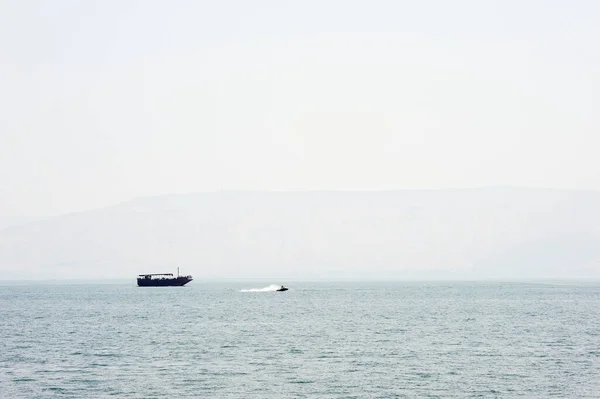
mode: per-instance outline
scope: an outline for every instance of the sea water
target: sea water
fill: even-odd
[[[195,281],[184,287],[135,287],[134,282],[119,284],[0,284],[0,398],[442,398],[600,398],[600,284],[552,283],[487,283],[433,282],[344,283],[274,282],[252,283],[204,283]],[[289,286],[288,292],[275,292],[271,283]]]

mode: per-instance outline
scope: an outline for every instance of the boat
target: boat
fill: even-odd
[[[138,275],[137,280],[137,285],[141,287],[150,287],[173,286],[183,286],[193,280],[192,275],[180,276],[179,273],[179,268],[178,268],[176,277],[171,273],[164,273],[142,274]]]
[[[277,291],[281,292],[283,291],[287,291],[288,289],[289,288],[285,287],[282,285],[281,287],[276,290]]]

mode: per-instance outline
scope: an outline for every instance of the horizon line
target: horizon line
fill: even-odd
[[[475,277],[469,278],[468,276],[452,277],[447,276],[438,278],[430,277],[399,277],[393,278],[383,276],[374,278],[354,277],[343,278],[337,277],[308,277],[304,278],[298,277],[208,277],[194,278],[193,281],[200,284],[204,283],[219,282],[257,282],[278,281],[307,283],[316,282],[331,282],[336,283],[353,282],[376,283],[399,282],[421,282],[425,283],[432,282],[497,282],[516,283],[521,282],[525,283],[536,282],[563,281],[576,282],[600,282],[600,276],[576,276],[572,277],[560,276],[546,276],[514,277],[505,276],[503,277]],[[100,277],[94,278],[74,277],[72,278],[22,278],[0,279],[0,284],[5,283],[32,283],[55,282],[79,282],[83,283],[92,282],[101,282],[134,281],[136,277]]]

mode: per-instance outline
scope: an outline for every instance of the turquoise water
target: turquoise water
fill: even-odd
[[[292,283],[289,292],[239,292],[245,288],[262,288],[270,283],[208,284],[195,281],[184,287],[138,288],[131,284],[77,285],[0,285],[0,398],[432,398],[600,398],[600,284],[431,283]]]

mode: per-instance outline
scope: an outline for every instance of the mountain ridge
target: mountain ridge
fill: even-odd
[[[36,222],[0,230],[0,272],[14,278],[122,278],[151,270],[172,271],[179,265],[184,273],[200,278],[251,278],[255,276],[277,276],[295,278],[395,278],[429,276],[468,278],[580,278],[600,276],[600,194],[592,190],[495,187],[491,188],[461,189],[270,191],[234,190],[141,197],[93,210],[66,214]]]

